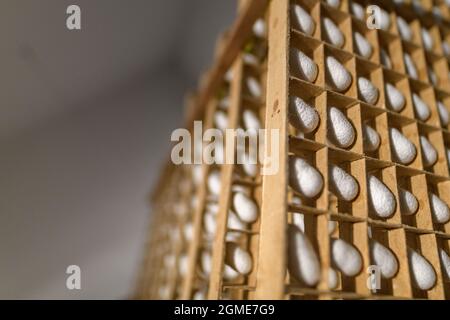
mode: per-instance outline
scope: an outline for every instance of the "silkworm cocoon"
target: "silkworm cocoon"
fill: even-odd
[[[183,228],[183,235],[185,239],[186,240],[188,241],[192,239],[193,233],[193,225],[190,221],[189,223],[185,224]]]
[[[351,11],[356,18],[360,20],[364,20],[365,15],[365,11],[364,7],[357,3],[353,1],[351,3],[350,9],[351,7]]]
[[[207,183],[208,185],[208,189],[212,195],[218,196],[221,190],[221,186],[220,173],[218,170],[214,170],[209,174]]]
[[[443,126],[447,126],[449,124],[450,120],[450,115],[448,110],[446,106],[440,101],[437,102],[438,110],[441,122]]]
[[[433,217],[433,219],[436,223],[443,224],[447,223],[450,219],[450,210],[447,204],[435,194],[434,193],[430,193],[430,201]]]
[[[289,183],[292,188],[304,196],[310,198],[317,196],[321,191],[323,187],[323,178],[319,171],[304,160],[298,157],[290,156],[289,159]]]
[[[248,76],[245,81],[248,89],[250,93],[253,97],[257,98],[261,97],[262,93],[262,90],[260,84],[258,80],[252,76]]]
[[[378,90],[370,80],[364,77],[358,77],[358,91],[363,101],[364,101],[370,104],[374,104],[378,101],[379,94]]]
[[[331,243],[332,261],[336,268],[340,270],[344,274],[349,277],[357,275],[361,271],[362,265],[362,259],[360,254],[358,250],[351,244],[341,239],[335,239],[333,238]]]
[[[423,44],[426,50],[432,50],[434,43],[433,39],[428,30],[422,27],[421,30],[421,32]]]
[[[420,96],[415,93],[412,94],[413,102],[415,110],[417,116],[420,120],[425,121],[430,117],[430,110],[428,106],[420,97]]]
[[[305,232],[304,218],[304,214],[296,212],[292,217],[292,222],[301,232]]]
[[[209,276],[209,275],[211,271],[211,267],[212,261],[210,253],[207,251],[203,250],[201,254],[200,261],[201,266],[203,273],[205,276]]]
[[[393,110],[398,112],[402,110],[404,107],[406,103],[405,97],[403,95],[396,87],[389,83],[386,83],[385,87],[388,106]]]
[[[207,203],[206,206],[206,210],[214,215],[216,215],[218,212],[219,208],[218,203]]]
[[[223,109],[225,110],[229,109],[230,104],[230,100],[229,96],[226,96],[222,98],[218,103],[218,107]]]
[[[416,197],[410,192],[409,191],[402,188],[399,188],[399,197],[401,213],[404,215],[412,215],[416,213],[419,207],[419,204]]]
[[[194,293],[193,297],[193,300],[206,300],[206,294],[204,290],[198,290]]]
[[[319,123],[320,119],[318,113],[315,108],[306,103],[304,100],[299,97],[295,96],[290,96],[289,111],[288,118],[289,116],[289,121],[293,126],[299,130],[304,133],[308,133],[314,131],[317,127]]]
[[[249,197],[242,193],[238,192],[233,195],[233,203],[235,211],[240,219],[244,222],[251,223],[255,222],[258,217],[258,208],[255,202]]]
[[[364,36],[360,33],[356,31],[354,33],[354,37],[357,53],[366,58],[370,58],[372,54],[373,50],[371,45]]]
[[[240,274],[231,267],[229,265],[225,264],[224,266],[223,275],[224,279],[230,281],[232,281],[239,277]]]
[[[379,24],[380,28],[386,31],[389,29],[391,23],[389,13],[385,11],[386,10],[380,8],[380,15]]]
[[[211,213],[206,211],[203,217],[203,221],[205,232],[209,235],[214,235],[216,231],[216,220],[215,216]]]
[[[320,281],[320,262],[312,244],[306,235],[295,226],[293,225],[289,225],[288,230],[288,253],[289,257],[288,262],[289,273],[295,278],[303,282],[309,286],[314,286]]]
[[[407,72],[411,78],[417,79],[418,78],[418,74],[417,69],[411,57],[408,53],[404,53],[404,60]]]
[[[339,277],[337,271],[331,268],[328,271],[328,286],[330,290],[332,290],[336,289],[339,285]]]
[[[347,148],[351,146],[355,140],[356,136],[356,133],[351,122],[348,119],[338,108],[334,107],[329,107],[329,136],[334,144],[338,146],[343,148]]]
[[[240,274],[245,275],[249,273],[252,269],[252,259],[249,253],[245,250],[240,247],[236,243],[230,242],[226,242],[226,255],[225,260],[227,265],[231,267]]]
[[[194,185],[198,186],[202,180],[203,179],[203,175],[202,166],[200,165],[193,165],[192,168],[192,177]]]
[[[363,124],[363,146],[365,151],[367,152],[371,152],[375,151],[379,148],[381,141],[381,140],[380,136],[376,130],[375,130],[370,126],[366,124]]]
[[[228,117],[226,113],[222,111],[218,110],[220,111],[216,111],[214,115],[214,122],[217,128],[221,130],[225,130],[228,126]]]
[[[429,167],[434,165],[436,163],[438,156],[436,149],[434,147],[425,136],[420,136],[421,147],[423,158],[423,163],[425,167]]]
[[[444,52],[444,53],[447,57],[450,56],[450,44],[449,46],[448,42],[444,41],[442,43],[442,48]]]
[[[382,218],[387,218],[393,215],[395,211],[396,207],[396,201],[394,196],[387,186],[377,178],[370,174],[369,179],[369,197],[372,207],[377,215]]]
[[[228,69],[225,74],[224,78],[227,82],[231,82],[233,78],[233,71],[232,69]]]
[[[448,279],[450,279],[450,258],[448,254],[442,249],[440,249],[440,255],[443,267],[444,270]]]
[[[188,259],[187,255],[184,254],[180,256],[178,260],[178,271],[181,276],[185,276],[187,274],[188,266]]]
[[[387,52],[382,48],[380,50],[381,62],[385,67],[391,69],[392,67],[392,63],[390,58]]]
[[[412,2],[412,6],[415,12],[419,15],[423,15],[425,11],[420,1],[421,0],[413,0]]]
[[[429,290],[435,285],[436,281],[436,275],[435,271],[433,267],[427,259],[417,252],[410,248],[408,248],[409,263],[412,277],[414,286],[422,290]]]
[[[338,224],[336,221],[330,220],[328,222],[328,231],[329,235],[331,235],[337,230]]]
[[[340,0],[326,0],[327,4],[335,8],[338,8],[340,4]]]
[[[293,68],[293,72],[296,74],[298,73],[299,77],[304,80],[311,82],[315,81],[318,75],[318,69],[317,65],[310,57],[305,54],[300,50],[296,48],[292,48],[290,51],[291,64]]]
[[[333,193],[339,198],[346,201],[353,201],[357,196],[359,191],[359,187],[358,183],[354,177],[338,166],[331,164],[330,167],[330,188]]]
[[[252,155],[252,153],[248,153],[242,152],[241,158],[239,163],[241,163],[245,174],[250,177],[255,177],[257,173],[258,169],[257,164],[257,155]],[[239,152],[238,155],[239,157]]]
[[[433,70],[431,69],[433,68],[428,67],[427,70],[428,76],[433,85],[437,86],[438,84],[438,80],[437,76]]]
[[[344,66],[337,60],[331,56],[327,56],[326,59],[326,66],[328,75],[331,81],[331,85],[336,91],[343,92],[348,89],[351,84],[352,80],[352,76]]]
[[[266,24],[264,20],[263,19],[259,19],[254,23],[253,28],[253,32],[256,36],[260,38],[264,38],[266,34]]]
[[[315,27],[315,23],[313,19],[307,11],[303,9],[300,5],[296,4],[294,4],[291,8],[292,16],[292,20],[299,29],[303,32],[308,35],[312,35],[314,33]]]
[[[412,31],[409,25],[406,20],[401,17],[402,16],[397,16],[397,24],[400,35],[403,40],[410,41],[412,40],[412,35],[413,37]]]
[[[402,134],[398,129],[394,128],[389,128],[390,138],[391,136],[392,150],[395,159],[399,162],[406,165],[412,162],[416,156],[417,153],[415,145]]]
[[[257,133],[260,128],[261,128],[261,124],[259,119],[254,112],[248,109],[247,109],[245,110],[244,110],[242,115],[245,128],[248,130],[251,130]]]
[[[371,239],[370,244],[370,251],[372,259],[375,265],[377,265],[380,269],[382,277],[388,279],[392,278],[398,271],[398,262],[396,257],[394,253],[388,248],[383,245],[377,241]]]
[[[324,29],[323,29],[327,38],[329,42],[337,47],[341,48],[344,46],[345,40],[344,36],[343,34],[335,23],[329,18],[324,16],[323,21]]]
[[[244,231],[242,230],[247,230],[247,227],[245,223],[240,220],[236,214],[231,210],[229,210],[228,214],[227,227],[230,229]]]
[[[254,55],[249,53],[244,53],[242,56],[243,62],[248,65],[252,65],[254,66],[259,64],[258,58]]]

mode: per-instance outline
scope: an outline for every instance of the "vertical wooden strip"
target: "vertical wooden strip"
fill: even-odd
[[[221,292],[222,277],[225,249],[225,237],[227,230],[228,210],[229,212],[234,163],[225,162],[221,167],[221,183],[222,189],[220,194],[215,237],[213,241],[212,251],[212,262],[209,285],[208,296],[209,299],[219,299]],[[243,64],[242,60],[239,56],[232,68],[233,78],[231,84],[230,97],[231,101],[228,118],[228,127],[231,129],[236,129],[238,124],[241,99],[241,95],[243,71]],[[235,140],[233,135],[232,141],[227,140],[231,137],[226,136],[224,150],[226,157],[230,156],[233,160],[235,157],[236,150],[235,147]]]
[[[288,92],[288,54],[289,32],[289,0],[279,0],[270,2],[269,13],[269,42],[266,111],[266,123],[265,127],[267,131],[265,145],[266,151],[273,155],[275,151],[278,156],[278,171],[274,174],[262,176],[262,200],[259,260],[257,274],[257,286],[255,295],[256,299],[282,299],[284,295],[284,280],[286,273],[286,225],[287,215],[286,211],[287,203],[287,114]],[[280,150],[272,150],[276,146],[272,144],[270,133],[273,129],[279,130],[278,144]]]

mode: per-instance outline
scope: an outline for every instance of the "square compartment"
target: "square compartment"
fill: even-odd
[[[390,147],[388,129],[388,117],[386,111],[376,107],[361,103],[362,132],[364,136],[364,126],[366,124],[376,131],[379,135],[380,139],[380,144],[377,150],[373,151],[369,151],[365,150],[364,145],[364,138],[363,136],[363,146],[364,154],[369,157],[385,161],[390,161]]]
[[[330,6],[322,5],[321,8],[321,40],[325,42],[331,46],[340,50],[344,50],[348,52],[353,52],[352,43],[351,20],[350,16],[346,13],[336,9]],[[326,17],[333,21],[343,35],[344,39],[344,43],[342,47],[337,47],[330,43],[328,38],[326,34],[323,19]]]
[[[409,84],[411,91],[411,99],[414,113],[414,117],[418,122],[427,124],[433,126],[439,127],[439,117],[437,113],[437,109],[435,97],[433,87],[424,83],[410,79]],[[414,93],[419,96],[424,103],[429,107],[430,115],[428,119],[424,121],[420,120],[417,113],[412,96],[413,92]]]
[[[408,78],[404,75],[388,70],[383,70],[384,86],[383,90],[384,90],[385,105],[386,109],[393,113],[397,113],[403,116],[413,119],[414,117],[414,112],[410,92],[410,88]],[[388,83],[393,86],[400,91],[403,96],[405,100],[405,105],[400,111],[396,111],[392,109],[389,103],[389,98],[386,87],[387,82]]]
[[[379,64],[380,60],[379,61],[379,56],[378,41],[376,29],[367,29],[365,21],[361,21],[356,18],[352,17],[352,29],[353,33],[352,37],[353,43],[353,49],[355,54],[362,59],[371,61],[374,63]],[[365,39],[369,42],[372,48],[372,55],[366,58],[358,54],[356,43],[355,36],[356,31],[363,35]]]
[[[424,136],[429,142],[433,146],[437,153],[437,160],[433,165],[426,167],[424,158],[422,158],[422,162],[425,170],[433,173],[440,176],[447,177],[449,176],[445,148],[443,135],[441,130],[431,127],[424,125],[418,124],[419,136]],[[425,150],[421,150],[422,156],[423,157],[425,156],[424,151]]]
[[[400,38],[387,33],[380,31],[382,30],[377,30],[379,49],[380,58],[379,59],[380,63],[384,68],[392,70],[402,74],[406,74],[403,58],[402,48],[402,44]],[[381,52],[382,48],[390,58],[391,68],[386,67],[382,63]]]
[[[374,86],[378,89],[378,97],[377,101],[372,105],[382,108],[383,104],[384,106],[385,100],[383,86],[383,72],[382,68],[370,62],[363,60],[359,58],[356,58],[356,72],[357,78],[356,80],[357,82],[359,77],[364,77],[371,81]],[[362,98],[358,89],[358,98],[361,102],[369,104],[367,102],[362,100]]]
[[[353,55],[349,53],[326,44],[324,47],[325,57],[324,55],[325,61],[324,59],[325,71],[325,87],[329,90],[342,94],[355,99],[357,98],[357,90],[356,81],[357,81],[355,76],[356,72],[356,64],[355,59]],[[329,72],[326,67],[326,58],[330,56],[334,57],[339,63],[343,65],[345,69],[349,72],[352,78],[352,82],[345,92],[338,92],[330,85],[331,81]]]
[[[314,20],[315,26],[314,30],[311,36],[317,39],[320,39],[320,23],[321,25],[320,18],[320,1],[314,0],[291,0],[290,12],[291,28],[299,32],[303,33],[300,28],[295,21],[294,14],[293,5],[296,4],[306,11],[312,18]]]

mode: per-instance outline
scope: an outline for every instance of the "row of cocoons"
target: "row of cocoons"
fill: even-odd
[[[310,36],[313,34],[316,28],[315,21],[305,9],[298,4],[291,5],[291,16],[293,25],[298,29]],[[344,46],[346,39],[342,32],[332,19],[324,17],[322,21],[323,28],[322,29],[328,41],[332,44],[340,48]],[[354,36],[355,48],[361,56],[368,58],[372,55],[373,49],[365,37],[356,30],[353,35]],[[400,37],[404,40],[409,42],[413,40],[413,32],[408,22],[402,16],[397,16],[397,25]],[[432,51],[434,46],[434,40],[429,31],[422,26],[420,31],[423,47],[428,51]],[[365,9],[357,3],[352,2],[350,7],[353,15],[361,21],[365,21]],[[381,9],[380,22],[380,28],[387,31],[391,25],[389,14],[385,10]],[[450,46],[446,40],[442,40],[442,48],[446,56],[450,56]],[[381,47],[381,56],[388,57],[385,50]]]
[[[327,73],[331,82],[329,84],[335,90],[339,92],[345,92],[350,86],[352,82],[352,75],[339,61],[332,56],[327,56],[325,61]],[[309,82],[314,82],[318,74],[318,66],[314,61],[300,50],[296,48],[291,48],[291,63],[294,71],[301,78]],[[386,103],[388,108],[396,112],[400,112],[406,107],[406,99],[402,92],[393,84],[385,82]],[[363,101],[369,104],[376,104],[379,97],[379,89],[367,78],[360,76],[357,82],[359,95]],[[415,113],[417,118],[422,121],[427,121],[431,115],[431,110],[429,105],[417,93],[413,92],[412,99]],[[438,111],[442,125],[447,126],[450,121],[449,111],[442,101],[437,102]]]
[[[289,159],[289,181],[290,187],[302,196],[306,198],[315,198],[322,192],[324,185],[322,174],[313,166],[307,161],[299,157],[291,155]],[[392,191],[379,179],[375,175],[368,174],[368,194],[369,202],[374,213],[380,218],[385,219],[394,215],[397,207],[397,201]],[[358,181],[349,173],[337,165],[331,164],[329,167],[329,189],[338,199],[351,202],[358,196],[360,187]],[[439,224],[446,224],[450,219],[450,210],[447,204],[438,196],[430,191],[429,195],[433,221]],[[413,215],[417,213],[420,204],[415,195],[406,189],[398,188],[398,195],[401,215]]]
[[[328,138],[332,143],[341,148],[347,149],[351,147],[356,139],[356,132],[352,123],[340,109],[335,107],[331,106],[328,112],[329,123],[328,134]],[[314,107],[310,105],[301,98],[296,96],[291,96],[289,107],[289,122],[302,133],[309,133],[313,131],[318,127],[320,120],[319,114]],[[389,132],[394,160],[402,164],[407,165],[414,161],[417,155],[416,146],[398,129],[391,127]],[[363,125],[363,146],[365,152],[374,152],[380,147],[381,139],[379,133],[365,122]],[[423,159],[423,164],[426,168],[431,167],[438,161],[438,153],[436,149],[426,136],[420,134],[420,142]]]
[[[290,275],[303,284],[307,286],[316,286],[320,280],[321,274],[321,267],[319,259],[313,245],[308,237],[304,232],[303,214],[294,214],[294,223],[288,226],[288,267]],[[331,236],[337,228],[337,223],[334,221],[329,221],[329,229],[331,244],[331,267],[328,273],[328,285],[330,289],[336,289],[339,285],[339,280],[338,271],[346,276],[351,277],[355,276],[361,272],[363,264],[363,259],[358,249],[352,244],[342,239]],[[435,270],[430,262],[416,250],[408,248],[408,254],[409,266],[414,286],[422,290],[429,290],[434,287],[437,278]],[[370,255],[372,263],[380,267],[381,276],[386,279],[392,279],[397,273],[399,268],[399,264],[395,254],[390,249],[374,239],[369,238],[370,250]],[[450,279],[450,258],[447,252],[440,248],[439,252],[447,279]]]

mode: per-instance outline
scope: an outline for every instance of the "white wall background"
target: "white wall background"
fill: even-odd
[[[235,6],[232,0],[130,0],[126,1],[112,0],[79,1],[86,26],[79,34],[66,34],[64,18],[65,6],[73,2],[56,0],[19,0],[0,2],[0,37],[6,40],[0,44],[1,59],[0,90],[0,298],[87,298],[125,298],[132,293],[142,257],[149,219],[148,195],[169,150],[170,132],[182,123],[184,91],[195,84],[200,71],[210,63],[216,35],[231,23]],[[82,291],[70,291],[65,288],[65,268],[71,264],[80,265],[82,272]]]

